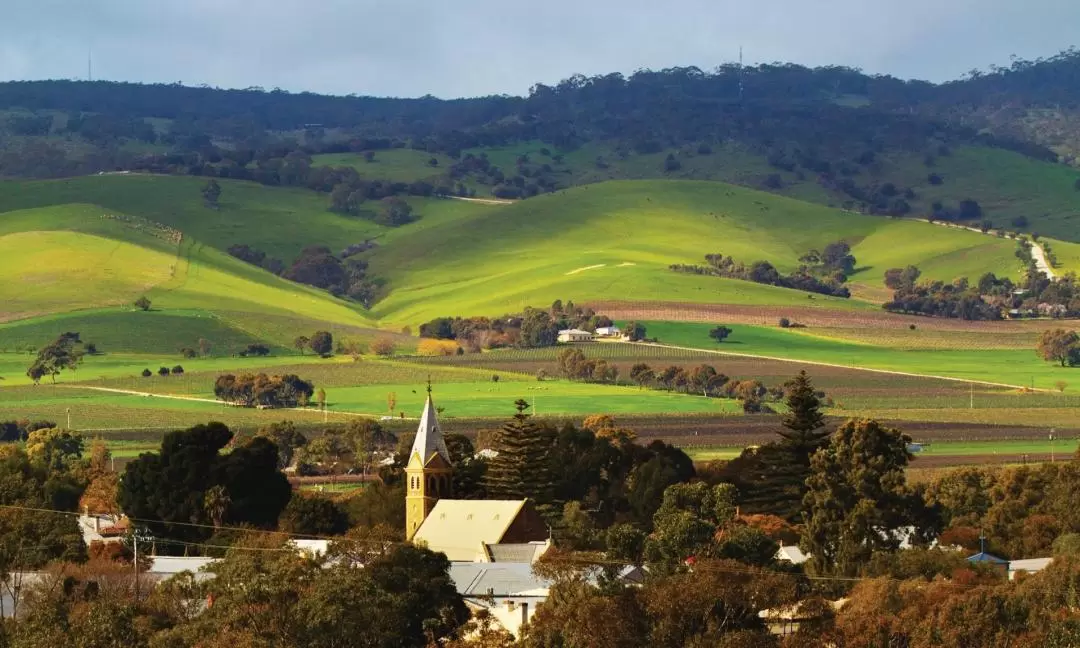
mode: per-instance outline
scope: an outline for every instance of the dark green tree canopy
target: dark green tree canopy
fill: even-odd
[[[291,495],[291,489],[285,477],[278,470],[278,449],[272,442],[264,438],[257,438],[225,455],[220,453],[232,439],[232,433],[224,424],[214,422],[166,434],[159,454],[144,454],[126,467],[118,494],[118,502],[128,517],[143,520],[153,535],[174,540],[201,542],[211,535],[214,519],[206,509],[206,493],[215,486],[224,486],[230,502],[225,522],[232,525],[248,524],[265,528],[273,528]],[[163,544],[162,550],[169,551],[177,548]]]

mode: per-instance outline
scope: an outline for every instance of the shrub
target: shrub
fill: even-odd
[[[462,350],[458,343],[452,340],[421,339],[417,347],[417,355],[424,356],[452,356],[457,354]]]
[[[134,306],[138,308],[143,311],[147,311],[150,309],[152,302],[146,296],[142,296],[134,302]]]
[[[916,328],[917,328],[915,324],[910,324],[909,326],[909,330],[916,330]]]
[[[187,347],[180,349],[181,356],[186,359],[191,359],[196,357],[197,353],[194,349]]]
[[[171,373],[174,375],[181,375],[185,372],[184,371],[183,367],[181,365],[177,365],[173,367],[172,366]]]
[[[171,373],[170,372],[169,368],[164,366],[159,367],[159,368],[157,373],[161,376],[167,376]]]
[[[150,369],[146,368],[140,374],[144,377],[150,377],[154,374],[153,373]]]
[[[789,328],[791,325],[790,319],[783,317],[779,319],[778,324],[780,328]]]
[[[496,382],[495,383],[499,382],[500,378],[498,374],[493,374],[491,378],[492,382]]]
[[[939,174],[935,173],[928,174],[927,180],[929,184],[937,186],[938,185],[943,185],[944,181],[943,177]]]
[[[388,337],[378,337],[372,343],[370,349],[372,353],[381,356],[389,356],[393,355],[395,348],[393,340]]]

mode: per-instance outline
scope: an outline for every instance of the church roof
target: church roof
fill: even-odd
[[[485,545],[500,543],[506,535],[507,531],[526,505],[527,500],[456,500],[440,499],[418,529],[412,539],[416,542],[423,542],[432,551],[445,553],[451,561],[474,561],[485,549]]]
[[[420,455],[422,463],[426,465],[437,452],[449,465],[451,462],[450,455],[440,428],[430,393],[429,392],[410,454],[410,459],[414,453]]]

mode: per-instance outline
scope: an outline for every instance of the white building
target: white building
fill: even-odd
[[[614,326],[608,326],[606,327],[598,327],[595,332],[598,337],[613,338],[621,337],[622,333],[618,327]]]
[[[1053,558],[1035,558],[1031,559],[1011,560],[1008,565],[1008,580],[1014,580],[1017,574],[1022,573],[1036,573],[1041,571],[1047,567],[1051,562]]]
[[[588,342],[593,339],[593,334],[587,331],[576,329],[565,329],[558,332],[558,342],[565,343],[571,343]]]

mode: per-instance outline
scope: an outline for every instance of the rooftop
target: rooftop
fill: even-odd
[[[508,528],[522,510],[528,500],[458,500],[440,499],[416,532],[414,541],[425,543],[431,550],[445,553],[451,561],[472,561],[477,559],[486,546],[500,543]]]

